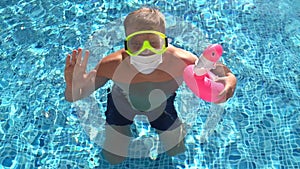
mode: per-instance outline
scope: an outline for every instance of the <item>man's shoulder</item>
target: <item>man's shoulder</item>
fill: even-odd
[[[120,63],[123,59],[125,54],[125,50],[123,49],[121,49],[117,51],[108,55],[101,60],[100,63],[103,64],[113,64]]]
[[[109,55],[108,55],[101,60],[100,60],[98,65],[97,66],[97,71],[99,76],[102,76],[110,78],[118,66],[119,66],[126,54],[124,49],[121,49]]]
[[[188,51],[185,50],[181,48],[176,47],[172,45],[171,45],[168,47],[167,54],[171,55],[171,56],[179,59],[184,61],[188,64],[193,64],[197,58],[197,56]]]

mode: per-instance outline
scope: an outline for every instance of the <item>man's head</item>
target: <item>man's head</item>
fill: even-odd
[[[142,8],[129,14],[126,18],[124,22],[125,31],[126,35],[125,44],[125,48],[126,52],[130,55],[130,63],[140,72],[144,74],[148,74],[153,72],[159,65],[162,61],[162,55],[167,49],[168,44],[167,39],[165,35],[165,20],[163,14],[158,11],[160,10],[149,8]]]
[[[132,56],[142,55],[146,56],[154,54],[162,55],[166,50],[168,45],[167,38],[164,33],[165,33],[165,20],[163,14],[156,9],[148,8],[142,8],[129,14],[126,18],[124,22],[125,31],[126,35],[125,44],[125,49],[128,54]]]
[[[154,30],[163,33],[165,33],[165,19],[163,15],[159,10],[151,8],[145,8],[145,7],[128,14],[128,15],[125,19],[124,24],[126,36],[133,33],[137,31],[146,30]]]

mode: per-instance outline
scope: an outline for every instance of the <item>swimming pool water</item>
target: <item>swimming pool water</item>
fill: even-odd
[[[73,168],[164,168],[177,169],[181,168],[238,169],[295,169],[300,167],[300,69],[298,65],[300,49],[300,2],[296,0],[276,0],[271,3],[261,0],[249,0],[227,1],[222,0],[174,1],[157,0],[143,1],[91,0],[87,1],[31,0],[12,1],[2,0],[0,4],[0,30],[1,34],[0,63],[0,168],[52,168],[56,169]],[[108,34],[100,52],[108,53],[121,47],[122,33],[116,30],[123,29],[117,26],[128,13],[145,4],[158,7],[166,16],[170,37],[174,45],[185,48],[199,55],[204,47],[194,42],[221,43],[225,51],[223,61],[239,79],[234,97],[225,105],[221,120],[206,142],[202,143],[200,137],[211,106],[196,98],[189,93],[181,95],[177,105],[189,126],[186,138],[187,152],[172,158],[163,153],[156,157],[130,158],[120,165],[110,166],[100,155],[101,147],[84,132],[92,126],[84,126],[77,113],[79,107],[64,100],[64,82],[63,73],[66,54],[74,48],[88,46],[88,40],[95,31],[100,30]],[[95,100],[103,97],[105,90],[99,90],[87,103],[91,104],[88,111],[93,112],[94,117],[101,122],[106,100]],[[137,123],[137,138],[144,127]],[[90,66],[94,66],[97,58],[91,61]],[[145,129],[151,133],[145,137],[151,137],[152,129]],[[192,113],[183,114],[191,109]],[[179,93],[185,91],[184,87]],[[110,27],[112,22],[114,27]]]

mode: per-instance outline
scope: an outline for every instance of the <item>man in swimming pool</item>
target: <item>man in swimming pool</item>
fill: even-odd
[[[174,100],[176,95],[176,91],[183,81],[183,71],[186,66],[195,63],[197,57],[189,52],[168,44],[165,34],[165,22],[164,17],[158,10],[149,8],[142,8],[129,14],[124,21],[125,31],[127,37],[125,43],[125,48],[115,52],[103,58],[98,64],[95,69],[87,73],[85,72],[89,55],[88,51],[83,52],[80,48],[67,55],[65,71],[66,88],[65,91],[65,99],[71,102],[84,98],[102,86],[110,79],[114,82],[111,93],[108,93],[106,117],[106,136],[102,153],[105,158],[112,164],[116,164],[122,162],[126,157],[131,134],[129,129],[136,114],[142,114],[147,116],[151,126],[156,129],[168,155],[173,156],[182,152],[185,150],[184,141],[185,131],[174,107]],[[220,97],[226,96],[221,102],[224,102],[233,95],[236,84],[236,78],[225,65],[218,63],[213,72],[221,78],[217,80],[225,85],[224,90],[220,93]],[[83,60],[82,57],[83,53],[85,53]]]

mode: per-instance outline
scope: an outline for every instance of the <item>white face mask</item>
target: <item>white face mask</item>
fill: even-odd
[[[159,65],[161,62],[162,64],[162,54],[152,54],[154,55],[142,56],[139,55],[135,56],[131,56],[130,59],[130,63],[140,72],[144,74],[149,74],[153,72]]]

